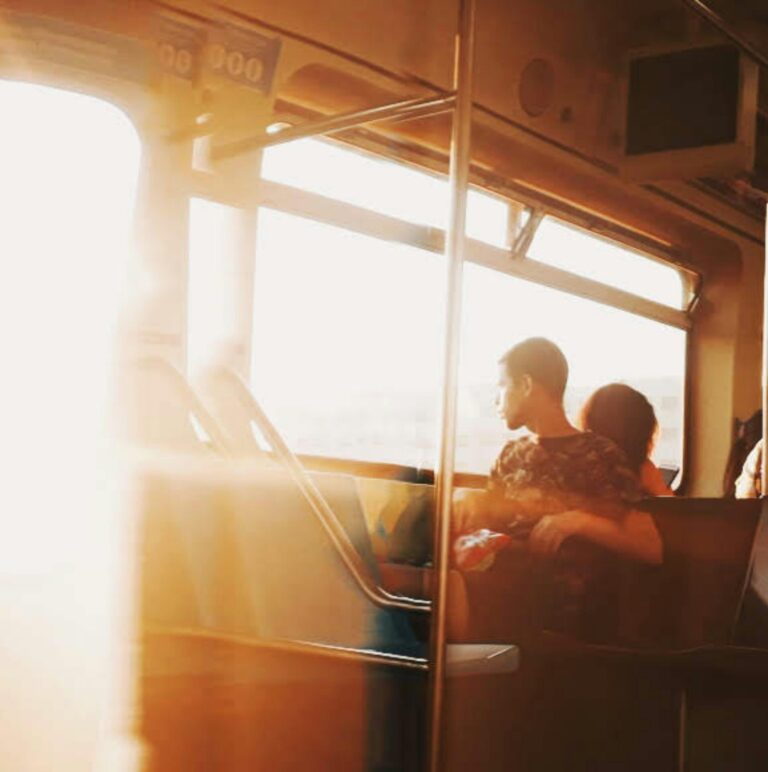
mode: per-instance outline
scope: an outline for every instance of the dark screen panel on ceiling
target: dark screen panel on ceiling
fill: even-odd
[[[732,143],[737,140],[739,97],[739,51],[733,46],[721,45],[640,57],[630,61],[626,137],[626,155],[634,155]]]

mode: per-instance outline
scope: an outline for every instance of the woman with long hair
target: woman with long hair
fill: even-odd
[[[659,429],[658,422],[652,405],[642,393],[625,384],[612,383],[598,389],[591,395],[582,409],[580,419],[582,428],[611,439],[625,454],[632,468],[636,471],[642,487],[649,496],[670,496],[674,494],[664,481],[660,471],[649,458]]]

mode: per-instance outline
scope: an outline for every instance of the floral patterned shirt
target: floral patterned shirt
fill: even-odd
[[[512,440],[505,445],[491,471],[488,490],[503,493],[504,497],[519,504],[521,517],[535,519],[545,515],[582,507],[597,514],[616,517],[622,515],[643,496],[638,477],[629,466],[624,453],[610,440],[589,431],[568,436],[543,438],[530,436]]]
[[[610,440],[589,432],[547,439],[531,436],[510,441],[503,449],[491,470],[488,490],[501,494],[511,503],[509,533],[524,535],[537,520],[546,515],[581,508],[598,515],[615,518],[623,517],[642,496],[639,480],[628,464],[623,452]],[[606,624],[611,625],[611,613],[603,604],[595,614],[595,603],[604,588],[612,583],[610,571],[615,558],[598,546],[579,540],[567,540],[558,551],[551,566],[549,588],[542,599],[543,626],[587,640],[600,640]]]

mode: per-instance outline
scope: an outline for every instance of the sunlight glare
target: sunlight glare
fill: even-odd
[[[83,495],[104,483],[98,457],[108,409],[108,390],[118,302],[125,271],[140,145],[132,125],[114,108],[90,97],[22,83],[0,82],[0,103],[4,106],[0,132],[0,210],[3,214],[0,247],[4,256],[0,286],[0,334],[5,362],[0,420],[3,427],[4,501],[2,508],[3,537],[0,541],[0,572],[45,568],[68,554],[64,546],[86,536]]]
[[[3,217],[0,232],[0,349],[3,353],[3,399],[0,403],[3,479],[0,515],[0,623],[3,629],[2,661],[4,697],[12,706],[0,728],[0,765],[3,769],[91,769],[96,755],[116,741],[110,712],[117,703],[113,687],[120,681],[116,638],[130,605],[122,585],[121,532],[121,477],[109,432],[118,316],[127,269],[140,150],[138,135],[124,114],[111,105],[91,97],[37,85],[0,81],[0,211]]]

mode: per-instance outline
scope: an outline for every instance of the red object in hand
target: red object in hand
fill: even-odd
[[[455,565],[459,570],[468,571],[480,571],[485,570],[493,564],[496,553],[512,541],[511,536],[486,529],[482,529],[459,536],[454,543],[453,548]]]

